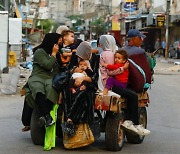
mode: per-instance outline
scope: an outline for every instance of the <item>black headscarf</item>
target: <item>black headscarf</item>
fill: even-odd
[[[52,52],[52,51],[54,44],[57,44],[59,39],[61,36],[60,34],[54,33],[50,33],[46,34],[41,44],[33,49],[33,53],[35,53],[37,49],[42,48],[49,54],[53,53]]]

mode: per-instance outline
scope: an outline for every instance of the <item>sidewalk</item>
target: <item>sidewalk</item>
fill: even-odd
[[[1,74],[0,83],[0,95],[5,95],[3,94],[9,95],[13,95],[19,93],[19,92],[21,89],[25,84],[31,72],[31,70],[25,69],[19,66],[15,66],[17,67],[9,67],[9,72],[6,74]]]
[[[176,75],[174,74],[180,75],[180,59],[173,59],[169,58],[166,60],[162,57],[157,57],[156,60],[156,65],[154,69],[155,74],[170,74],[174,75],[172,74]]]
[[[3,91],[7,94],[14,94],[18,93],[23,86],[26,82],[31,72],[31,70],[20,67],[21,68],[19,73],[17,72],[19,69],[18,65],[17,67],[9,67],[9,73],[7,74],[1,74],[0,83],[0,94],[5,94],[3,93],[2,93],[2,89],[6,89],[4,90]],[[169,59],[165,60],[163,57],[157,57],[156,61],[157,63],[154,69],[155,74],[159,74],[170,75],[168,74],[176,75],[180,75],[180,63],[180,59]],[[176,62],[179,63],[179,65],[175,65],[174,63]],[[13,93],[12,91],[13,88]]]

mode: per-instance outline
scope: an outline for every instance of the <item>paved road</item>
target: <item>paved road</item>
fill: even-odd
[[[167,153],[167,154],[171,153],[175,154],[180,152],[180,101],[180,85],[179,87],[180,79],[180,75],[163,75],[155,74],[155,82],[152,86],[152,88],[149,92],[151,100],[150,106],[148,108],[148,127],[151,131],[151,135],[147,136],[142,144],[137,145],[133,144],[125,143],[123,148],[119,153],[139,153],[137,154],[146,153]],[[0,112],[0,154],[18,154],[31,153],[35,154],[46,153],[46,154],[53,153],[55,154],[64,153],[113,153],[106,150],[104,144],[104,134],[100,139],[90,146],[79,150],[75,150],[69,151],[63,149],[61,140],[57,142],[57,147],[49,152],[44,152],[42,147],[33,145],[30,138],[30,132],[22,133],[21,130],[22,126],[21,121],[21,114],[23,102],[23,98],[18,95],[10,96],[0,95],[0,103],[1,107]]]

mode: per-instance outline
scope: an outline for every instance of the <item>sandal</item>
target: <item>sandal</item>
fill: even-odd
[[[22,132],[25,132],[30,130],[30,126],[24,126],[26,127],[22,128]]]

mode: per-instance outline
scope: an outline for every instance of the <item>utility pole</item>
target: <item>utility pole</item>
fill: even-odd
[[[5,6],[5,11],[7,11],[8,13],[8,17],[7,26],[8,24],[7,31],[8,31],[7,34],[7,67],[3,69],[4,74],[5,73],[8,73],[9,71],[8,62],[9,50],[9,0],[5,0],[4,4]]]
[[[122,7],[123,3],[122,1],[120,4],[120,32],[122,29],[122,17],[123,19],[122,9],[123,5]]]
[[[36,28],[37,18],[38,20],[39,11],[41,0],[39,0],[39,2],[38,6],[36,6],[35,16],[33,20],[32,28],[30,34],[34,33],[34,29]],[[58,0],[58,2],[59,2],[59,1]]]
[[[166,45],[165,56],[166,61],[168,57],[168,53],[169,41],[169,20],[170,6],[170,0],[167,0],[166,7],[166,35],[165,33],[166,39]]]
[[[5,10],[8,11],[9,11],[9,0],[5,0],[4,4],[5,2]]]

